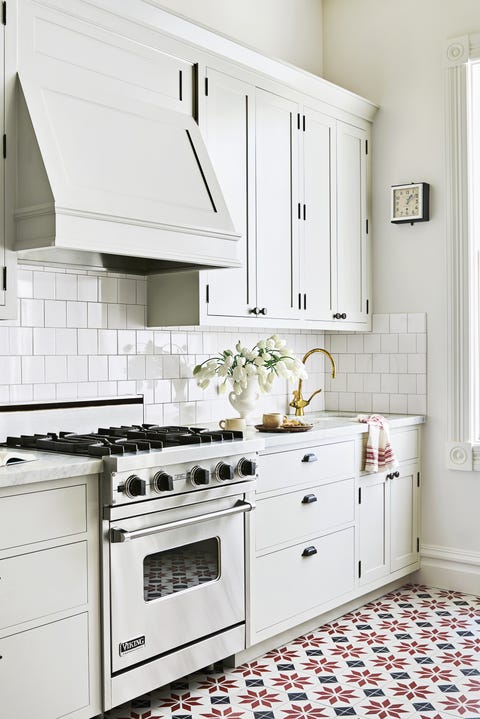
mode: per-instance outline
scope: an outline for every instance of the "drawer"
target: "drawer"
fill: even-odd
[[[87,542],[79,542],[68,545],[22,555],[6,559],[0,561],[0,629],[31,620],[45,617],[59,611],[79,606],[87,602]]]
[[[352,527],[310,541],[306,544],[301,544],[257,558],[255,562],[253,609],[255,630],[260,631],[266,628],[289,620],[292,627],[297,621],[296,617],[335,598],[352,591],[354,586],[354,562],[355,540],[354,528]],[[307,547],[314,547],[318,551],[310,556],[301,556]],[[298,621],[304,620],[300,616]]]
[[[87,525],[86,484],[80,484],[70,487],[32,492],[2,497],[0,501],[0,550],[63,537],[85,532]]]
[[[84,613],[73,617],[0,639],[0,691],[2,716],[19,718],[34,717],[49,719],[57,719],[89,705],[88,658],[88,615]]]
[[[355,479],[345,479],[273,497],[258,500],[255,514],[256,540],[256,551],[282,543],[291,543],[307,536],[316,536],[341,525],[353,522],[355,509]],[[316,501],[306,501],[316,497]]]
[[[410,461],[419,458],[420,454],[420,434],[418,429],[410,429],[402,430],[390,431],[391,446],[399,462]],[[361,467],[362,471],[365,464],[365,453],[368,435],[366,433],[363,438],[362,462]]]
[[[260,456],[258,472],[258,493],[308,483],[312,486],[323,480],[334,478],[349,478],[355,475],[355,446],[353,440],[342,442],[316,446],[300,450],[289,450]],[[306,461],[307,457],[311,460],[316,461]]]

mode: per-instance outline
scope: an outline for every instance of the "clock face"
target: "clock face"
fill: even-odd
[[[392,208],[391,221],[395,223],[411,223],[425,221],[429,219],[429,183],[411,183],[406,185],[396,185],[391,188]]]
[[[395,218],[407,218],[418,217],[420,213],[420,188],[418,185],[396,188],[393,195],[394,201],[393,213]]]

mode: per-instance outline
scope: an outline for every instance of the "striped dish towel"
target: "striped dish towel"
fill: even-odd
[[[364,470],[369,473],[376,472],[380,470],[390,470],[398,468],[398,463],[390,442],[389,429],[388,421],[381,415],[358,415],[356,420],[366,423],[369,429],[366,449]]]

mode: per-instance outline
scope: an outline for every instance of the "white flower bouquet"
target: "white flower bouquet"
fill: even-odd
[[[208,359],[195,367],[193,373],[198,385],[203,389],[207,387],[215,375],[221,380],[219,391],[226,391],[227,380],[231,382],[235,394],[239,395],[247,388],[249,378],[256,377],[261,391],[265,393],[270,392],[274,380],[277,376],[289,379],[306,379],[307,375],[303,363],[294,357],[293,353],[287,346],[286,341],[275,334],[264,340],[259,340],[251,350],[244,347],[240,341],[235,345],[236,353],[230,349],[223,350],[216,356]]]

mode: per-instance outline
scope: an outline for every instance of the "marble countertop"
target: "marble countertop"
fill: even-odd
[[[11,453],[19,456],[35,454],[36,460],[0,467],[0,489],[15,486],[101,473],[102,469],[102,460],[98,458],[85,457],[56,453],[37,452],[33,450],[15,450]],[[357,415],[352,413],[339,413],[326,411],[305,415],[301,420],[306,424],[313,424],[313,430],[301,433],[287,433],[259,432],[252,426],[247,428],[246,439],[255,439],[257,447],[260,439],[263,444],[262,451],[283,447],[304,447],[325,440],[350,437],[366,433],[368,429],[367,424],[356,421]],[[392,430],[403,427],[412,426],[424,423],[425,419],[422,415],[385,415],[389,422]],[[216,430],[218,423],[208,425]]]

